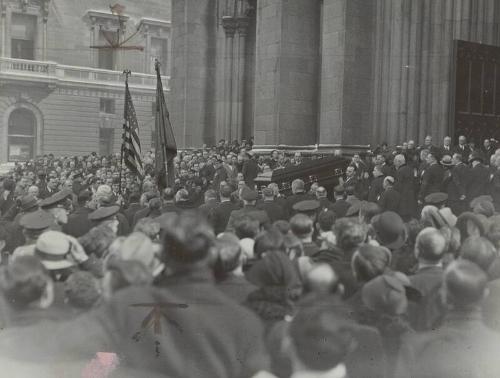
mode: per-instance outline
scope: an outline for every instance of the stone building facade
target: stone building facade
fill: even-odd
[[[87,154],[94,151],[106,154],[119,152],[121,144],[124,97],[124,69],[131,69],[130,87],[139,123],[143,149],[150,149],[154,123],[154,108],[156,84],[156,76],[154,72],[154,59],[158,58],[162,63],[164,87],[168,89],[170,65],[170,2],[166,0],[119,1],[125,8],[121,16],[113,15],[109,6],[110,2],[101,0],[0,0],[0,162],[23,160],[42,154],[70,155]],[[138,32],[125,45],[142,47],[134,50],[94,49],[89,46],[105,46],[117,40],[121,28],[120,40]]]
[[[411,139],[421,141],[429,133],[436,140],[454,132],[455,64],[457,39],[500,47],[500,0],[196,0],[172,0],[172,50],[171,115],[178,143],[182,146],[198,146],[204,143],[212,143],[221,138],[232,139],[254,137],[256,145],[303,145],[326,144],[361,145],[385,141],[392,144]],[[495,122],[500,126],[500,117]]]

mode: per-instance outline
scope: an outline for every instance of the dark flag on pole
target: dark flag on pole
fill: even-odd
[[[175,178],[173,158],[177,155],[177,147],[172,127],[170,122],[168,109],[167,109],[160,73],[160,64],[156,60],[155,67],[157,75],[156,111],[155,127],[156,133],[155,149],[156,159],[155,168],[158,186],[161,190],[167,187],[173,187]]]
[[[122,155],[126,165],[130,171],[136,174],[141,178],[143,177],[143,169],[141,157],[141,147],[139,137],[139,132],[137,118],[128,85],[128,72],[127,76],[125,97],[123,134]]]

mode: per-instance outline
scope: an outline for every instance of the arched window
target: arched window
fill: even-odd
[[[8,125],[8,161],[25,161],[33,158],[35,154],[36,130],[36,120],[34,114],[29,110],[20,108],[13,111],[10,115]]]

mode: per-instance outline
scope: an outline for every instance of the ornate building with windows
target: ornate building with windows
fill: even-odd
[[[154,59],[161,60],[164,87],[168,88],[171,60],[169,52],[171,39],[170,10],[170,0],[144,0],[140,1],[120,0],[125,9],[121,15],[112,14],[108,1],[96,0],[0,0],[0,162],[23,160],[47,153],[67,155],[87,154],[94,151],[106,154],[119,152],[121,144],[124,96],[124,69],[130,69],[132,73],[129,83],[139,123],[143,149],[149,149],[154,123],[156,76],[154,69]],[[134,49],[91,48],[91,46],[108,46],[118,40],[122,41],[131,35],[135,35],[123,45]]]
[[[500,136],[500,0],[172,0],[172,47],[171,116],[178,143],[182,146],[196,146],[218,140],[254,137],[256,145],[304,145],[327,144],[354,145],[387,142],[392,144],[411,139],[422,141],[428,133],[438,140],[448,134],[463,133],[470,137]]]

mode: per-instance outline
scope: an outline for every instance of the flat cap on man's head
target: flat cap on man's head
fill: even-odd
[[[99,208],[93,212],[89,214],[88,219],[92,221],[104,221],[110,219],[116,215],[119,211],[120,207],[116,205],[114,206],[104,206]]]
[[[49,197],[45,199],[40,203],[40,207],[43,209],[48,209],[57,207],[60,205],[65,203],[66,199],[70,196],[71,192],[67,190],[62,190]]]
[[[303,201],[297,202],[297,203],[293,205],[293,210],[300,213],[307,213],[317,211],[320,207],[320,202],[316,200],[305,200]]]
[[[30,230],[41,230],[46,229],[55,224],[55,219],[53,215],[43,210],[38,210],[33,212],[32,212],[25,215],[20,218],[20,225],[24,228]]]
[[[448,194],[441,192],[437,192],[427,195],[424,199],[426,204],[433,205],[439,205],[443,204],[447,201],[448,197]]]

